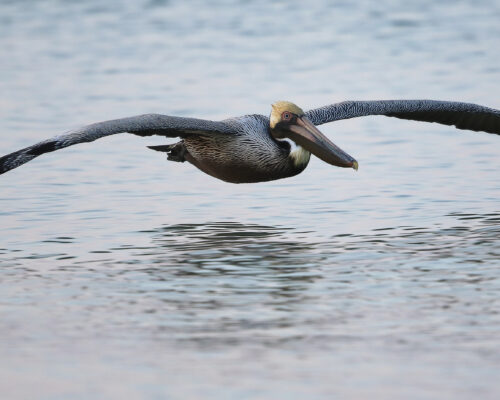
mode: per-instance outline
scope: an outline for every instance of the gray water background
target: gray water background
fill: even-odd
[[[497,399],[500,395],[500,137],[456,130],[450,127],[373,116],[321,126],[322,131],[360,162],[360,171],[333,168],[317,159],[298,177],[263,184],[237,185],[222,183],[185,164],[169,162],[144,146],[163,143],[166,139],[119,135],[44,156],[0,177],[0,391],[3,399],[119,399],[202,398],[225,399],[384,398]],[[269,114],[271,103],[282,98],[293,101],[306,109],[348,99],[424,98],[471,101],[500,109],[500,4],[496,1],[377,1],[249,2],[109,1],[4,1],[0,2],[0,152],[4,154],[87,123],[149,112],[217,119],[250,113]]]

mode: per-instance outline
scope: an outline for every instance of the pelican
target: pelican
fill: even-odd
[[[377,100],[373,101],[349,101],[328,105],[305,112],[295,104],[285,101],[273,103],[270,117],[256,114],[216,121],[155,114],[148,114],[100,122],[46,140],[4,156],[0,158],[0,175],[43,154],[81,143],[90,142],[103,137],[125,132],[140,136],[150,136],[155,135],[182,138],[178,143],[147,147],[154,150],[166,153],[169,161],[188,162],[209,175],[227,182],[236,183],[247,183],[267,181],[290,177],[299,174],[307,167],[311,153],[330,165],[358,170],[358,162],[321,133],[316,126],[339,120],[363,116],[378,115],[450,125],[460,129],[500,134],[500,110],[469,103],[431,100]]]

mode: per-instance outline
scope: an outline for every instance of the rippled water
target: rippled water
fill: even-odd
[[[314,159],[303,174],[286,180],[253,185],[232,185],[217,181],[187,165],[168,162],[144,146],[165,140],[122,135],[52,153],[0,177],[0,316],[0,389],[4,398],[400,398],[495,399],[499,397],[500,351],[500,144],[498,136],[457,131],[452,128],[379,117],[344,121],[322,126],[322,130],[360,162],[359,172],[335,168]],[[0,3],[0,153],[7,153],[77,126],[106,119],[149,112],[217,119],[249,113],[268,113],[273,100],[290,99],[306,109],[346,99],[425,98],[471,101],[500,109],[500,6],[495,1],[422,1],[409,4],[385,0],[352,2],[213,2],[147,1],[131,3],[4,2]]]

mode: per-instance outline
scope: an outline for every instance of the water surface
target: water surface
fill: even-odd
[[[220,182],[185,164],[168,162],[145,147],[165,140],[121,135],[51,153],[1,176],[0,215],[1,234],[0,249],[0,389],[6,398],[218,398],[392,398],[497,399],[500,392],[500,182],[500,144],[497,136],[456,130],[449,127],[379,117],[351,120],[323,126],[322,130],[361,163],[359,172],[334,168],[314,158],[304,173],[291,179],[260,184],[233,185]],[[306,7],[300,2],[217,2],[143,1],[128,5],[119,2],[71,4],[59,1],[41,3],[3,2],[0,6],[0,151],[4,154],[86,123],[148,112],[216,119],[249,113],[268,114],[272,101],[290,99],[306,109],[346,99],[425,98],[469,101],[499,108],[500,5],[486,1],[400,3],[386,0],[377,2],[316,2]]]

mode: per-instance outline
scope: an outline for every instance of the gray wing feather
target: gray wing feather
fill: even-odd
[[[316,125],[322,124],[339,120],[372,115],[382,115],[404,119],[438,123],[448,125],[453,125],[459,129],[488,132],[489,133],[500,134],[500,110],[469,103],[428,100],[379,100],[375,101],[348,101],[334,104],[311,110],[306,113],[307,117]]]
[[[137,116],[101,122],[85,126],[74,131],[51,138],[7,155],[0,158],[0,175],[21,165],[43,154],[57,150],[80,143],[90,142],[103,137],[126,132],[141,136],[148,136],[157,135],[171,137],[184,137],[195,134],[234,134],[234,129],[228,123],[191,118],[187,118],[155,114],[146,114]]]

